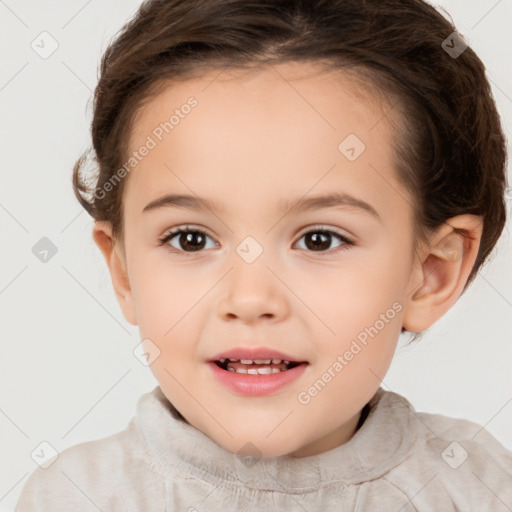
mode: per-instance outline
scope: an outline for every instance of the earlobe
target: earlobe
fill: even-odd
[[[114,291],[121,308],[124,316],[129,323],[133,325],[137,325],[133,297],[128,275],[127,268],[126,259],[119,246],[115,242],[112,233],[111,225],[106,221],[95,221],[92,234],[93,239],[103,255],[108,266]]]
[[[405,303],[403,322],[403,327],[409,332],[421,332],[428,328],[446,313],[458,299],[463,290],[477,257],[482,233],[483,223],[481,217],[467,214],[448,219],[431,239],[428,247],[422,249],[415,264],[415,270],[411,274],[410,288]],[[461,234],[462,230],[466,235]]]

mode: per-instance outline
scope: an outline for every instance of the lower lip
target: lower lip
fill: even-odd
[[[283,388],[295,380],[302,375],[306,368],[307,364],[301,364],[291,369],[277,373],[271,374],[242,374],[221,369],[215,362],[209,362],[208,364],[212,370],[214,375],[218,380],[222,384],[233,391],[243,395],[252,396],[262,396],[271,394]]]

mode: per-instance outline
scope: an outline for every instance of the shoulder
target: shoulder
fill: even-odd
[[[155,463],[148,456],[136,425],[133,419],[125,430],[107,437],[74,445],[62,451],[48,468],[39,467],[30,475],[23,488],[15,512],[39,512],[50,511],[55,512],[72,510],[79,512],[103,510],[116,511],[126,510],[126,503],[132,500],[134,490],[143,486],[156,491],[159,484]]]
[[[472,421],[436,414],[417,412],[405,398],[394,393],[386,401],[391,407],[392,403],[406,415],[414,433],[414,441],[407,457],[384,477],[387,481],[402,490],[419,510],[439,509],[446,510],[474,510],[476,506],[481,511],[504,511],[512,509],[512,452],[507,449],[482,426]]]

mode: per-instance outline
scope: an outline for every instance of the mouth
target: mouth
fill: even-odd
[[[280,352],[269,347],[237,347],[217,354],[207,361],[213,371],[213,377],[230,391],[243,396],[266,396],[277,393],[294,382],[302,376],[310,363],[295,356]]]
[[[284,372],[303,364],[309,364],[306,362],[300,362],[277,359],[246,359],[224,358],[212,361],[223,370],[242,374],[261,375],[265,375]]]

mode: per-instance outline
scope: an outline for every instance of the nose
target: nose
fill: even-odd
[[[218,306],[218,313],[225,320],[240,319],[243,323],[252,324],[258,322],[260,318],[266,318],[276,321],[282,321],[289,313],[289,303],[287,297],[287,288],[277,276],[277,272],[267,266],[268,261],[263,261],[262,257],[252,263],[247,263],[241,259],[233,261],[233,268],[223,280],[221,297]]]

